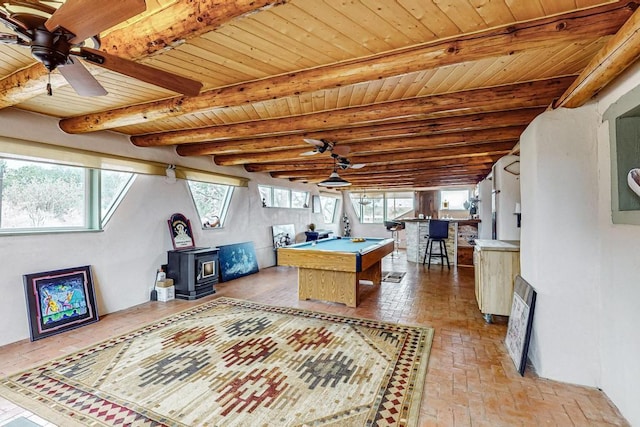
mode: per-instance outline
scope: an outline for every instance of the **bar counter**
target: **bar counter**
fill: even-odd
[[[451,265],[459,265],[473,266],[473,248],[472,241],[478,236],[478,223],[481,221],[477,219],[445,219],[449,224],[449,237],[446,242],[449,259]],[[407,262],[423,263],[427,242],[429,219],[408,218],[400,220],[405,222],[406,248]],[[440,264],[440,259],[433,259],[432,264]]]

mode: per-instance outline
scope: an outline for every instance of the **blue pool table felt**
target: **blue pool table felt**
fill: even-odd
[[[313,242],[306,242],[290,246],[288,248],[296,248],[308,250],[322,250],[340,252],[360,252],[378,244],[385,239],[379,238],[368,238],[363,242],[354,242],[349,238],[344,238],[340,239],[336,238],[331,238],[327,239],[322,239],[317,241],[316,245],[313,245]]]

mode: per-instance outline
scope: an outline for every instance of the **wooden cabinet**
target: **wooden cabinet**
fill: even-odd
[[[457,234],[457,265],[471,267],[473,266],[473,258],[474,248],[473,243],[478,236],[478,224],[479,220],[457,220]]]
[[[461,267],[469,267],[473,266],[473,254],[474,250],[472,246],[466,246],[459,245],[457,248],[457,265]]]
[[[476,240],[474,252],[475,282],[475,293],[479,308],[488,323],[492,321],[492,315],[510,316],[513,297],[514,278],[520,273],[520,254],[519,241],[480,240]]]

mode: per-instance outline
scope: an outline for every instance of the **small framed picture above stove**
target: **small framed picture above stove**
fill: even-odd
[[[183,214],[175,213],[170,218],[168,221],[169,228],[173,246],[175,250],[184,249],[191,249],[196,247],[190,222]]]

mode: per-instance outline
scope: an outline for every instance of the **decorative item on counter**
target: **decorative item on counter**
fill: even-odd
[[[473,197],[469,199],[470,200],[464,202],[464,208],[468,210],[471,217],[473,218],[477,213],[477,205],[479,201],[479,199],[475,197]]]
[[[443,207],[444,209],[448,209],[449,208],[449,204],[448,200],[445,199],[443,202]]]

